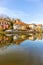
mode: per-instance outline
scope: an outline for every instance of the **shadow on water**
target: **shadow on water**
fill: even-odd
[[[28,33],[30,34],[6,34],[4,35],[0,34],[0,65],[43,65],[43,34],[41,33],[32,34],[34,33]]]

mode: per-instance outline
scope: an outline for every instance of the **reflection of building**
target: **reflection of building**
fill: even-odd
[[[31,35],[27,38],[30,40],[35,40],[36,38],[34,34]]]
[[[43,38],[43,34],[41,33],[32,34],[34,33],[30,33],[26,34],[20,34],[8,35],[1,35],[0,33],[0,47],[12,45],[10,44],[17,44],[17,45],[21,43],[26,40],[37,40],[35,39],[42,40]]]
[[[24,34],[20,35],[21,40],[22,39],[26,39],[26,35],[22,35]]]
[[[17,44],[17,45],[23,42],[24,41],[26,40],[24,39],[20,39],[20,38],[16,40],[13,40],[13,43]]]
[[[37,37],[38,40],[42,40],[43,39],[42,34],[39,33]]]
[[[30,39],[28,40],[34,40],[34,37],[32,36],[28,38]]]
[[[14,35],[13,38],[13,43],[16,43],[17,45],[24,41],[25,39],[26,41],[26,35]]]
[[[13,40],[15,40],[19,39],[19,35],[14,35],[13,38]]]

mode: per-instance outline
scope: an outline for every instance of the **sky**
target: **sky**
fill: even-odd
[[[6,15],[13,18],[18,18],[22,20],[23,22],[28,23],[42,24],[43,24],[43,0],[0,0],[0,15]]]

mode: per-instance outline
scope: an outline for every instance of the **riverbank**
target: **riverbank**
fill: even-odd
[[[9,31],[0,31],[0,34],[25,34],[34,33],[32,34],[39,33],[43,33],[43,32],[35,31],[15,31],[11,30]]]

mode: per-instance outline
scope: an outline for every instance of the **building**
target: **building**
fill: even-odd
[[[17,24],[13,24],[13,29],[16,30],[20,28],[21,26]]]
[[[42,29],[42,24],[38,24],[37,27],[38,29]]]
[[[38,24],[36,27],[36,29],[38,32],[42,32],[40,31],[43,30],[43,25],[42,24]]]
[[[14,21],[13,24],[13,29],[16,30],[26,30],[26,24],[22,22],[18,19]]]
[[[28,24],[29,28],[34,29],[36,28],[36,24]]]
[[[7,30],[12,28],[11,23],[12,22],[5,20],[7,19],[0,19],[0,31]]]

